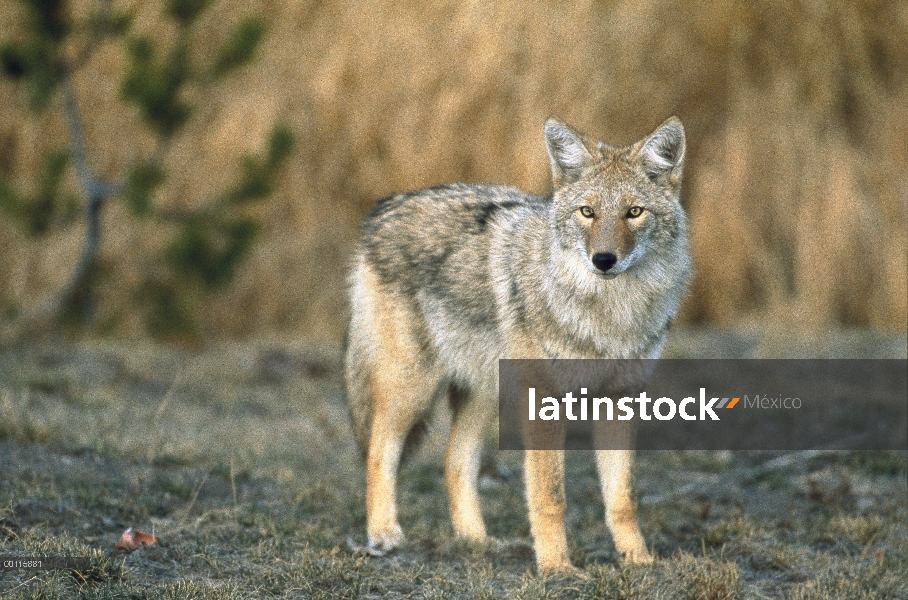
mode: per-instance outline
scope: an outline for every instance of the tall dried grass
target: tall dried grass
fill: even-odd
[[[249,9],[267,14],[271,33],[257,63],[213,95],[199,89],[200,115],[168,155],[170,177],[161,197],[166,204],[190,204],[219,188],[242,153],[254,149],[278,119],[291,123],[301,144],[279,186],[278,198],[261,211],[268,234],[235,283],[200,315],[208,333],[215,335],[285,333],[337,337],[343,325],[343,275],[356,227],[372,201],[386,193],[449,181],[501,182],[544,193],[550,185],[540,126],[547,114],[557,114],[590,134],[618,144],[638,139],[671,113],[680,115],[689,133],[686,200],[692,219],[697,276],[683,315],[689,321],[729,325],[748,320],[794,329],[849,325],[904,329],[908,320],[908,104],[908,7],[905,3],[768,0],[761,2],[706,0],[679,5],[663,0],[564,3],[547,1],[353,3],[279,0],[251,2],[223,0],[199,27],[199,57],[214,53],[214,42]],[[123,66],[116,44],[104,47],[76,81],[86,115],[94,165],[110,174],[147,150],[148,140],[133,111],[117,102],[117,82]],[[27,242],[8,223],[0,223],[0,295],[20,303],[34,301],[63,281],[82,232],[75,225],[46,244]],[[107,216],[105,257],[117,258],[102,312],[125,332],[140,331],[128,309],[132,285],[153,265],[144,250],[159,247],[164,232],[136,228],[116,206]],[[52,114],[33,118],[6,102],[0,103],[0,169],[27,181],[43,148],[64,143],[62,124]],[[135,2],[138,26],[166,40],[156,3]],[[0,27],[12,33],[14,14],[0,1]],[[0,97],[11,98],[16,90],[3,82]]]

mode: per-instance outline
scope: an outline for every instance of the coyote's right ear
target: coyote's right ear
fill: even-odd
[[[551,117],[546,121],[544,130],[545,134],[547,149],[550,159],[554,185],[556,189],[560,187],[577,181],[585,168],[593,164],[594,159],[585,146],[579,134],[562,121],[555,117]]]
[[[634,154],[639,158],[642,169],[650,179],[668,184],[672,188],[676,188],[680,182],[683,169],[685,154],[685,133],[681,121],[676,117],[670,117],[647,138],[635,144]]]

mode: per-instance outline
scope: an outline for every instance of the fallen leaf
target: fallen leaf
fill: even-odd
[[[133,551],[142,546],[151,545],[159,545],[160,542],[157,536],[136,530],[131,527],[124,531],[120,538],[115,545],[115,549],[121,553],[128,553]]]

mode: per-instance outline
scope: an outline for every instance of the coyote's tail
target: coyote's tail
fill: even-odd
[[[346,378],[347,386],[346,393],[348,409],[356,438],[363,458],[367,458],[368,449],[372,433],[373,409],[371,397],[369,391],[372,366],[364,361],[360,362],[355,353],[351,353],[349,349],[345,349],[346,371]],[[406,436],[401,461],[406,460],[419,445],[428,429],[427,422],[428,415],[424,414],[417,419]]]
[[[381,368],[380,361],[375,360],[376,350],[369,334],[372,328],[371,316],[372,312],[367,302],[363,307],[364,298],[367,294],[360,294],[352,297],[351,317],[344,336],[344,345],[343,349],[347,404],[355,435],[363,457],[367,458],[368,450],[372,435],[374,412],[372,389],[374,373]],[[417,446],[427,429],[426,420],[427,414],[423,414],[415,420],[405,439],[402,460]],[[366,275],[357,271],[353,281],[367,279]]]
[[[368,374],[362,379],[348,377],[347,404],[356,439],[363,458],[367,458],[368,449],[372,431],[373,408],[368,392]],[[405,438],[401,461],[406,461],[419,445],[428,430],[427,415],[422,415],[413,425]]]
[[[348,384],[348,388],[346,392],[348,408],[356,439],[362,455],[365,458],[366,457],[371,434],[372,408],[371,403],[365,389],[356,389],[360,387]]]
[[[370,435],[372,415],[371,401],[368,395],[369,380],[369,368],[352,350],[350,340],[350,326],[348,322],[343,338],[342,354],[344,358],[345,377],[346,387],[345,391],[348,409],[355,436],[362,455],[365,459],[367,453]]]

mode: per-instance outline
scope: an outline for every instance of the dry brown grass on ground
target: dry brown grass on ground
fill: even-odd
[[[312,348],[268,342],[220,346],[197,354],[148,344],[33,345],[0,349],[0,556],[56,555],[91,559],[82,572],[0,570],[0,598],[9,599],[77,597],[89,599],[412,598],[622,598],[642,600],[786,598],[820,600],[908,598],[908,457],[905,452],[640,452],[635,472],[641,527],[658,560],[654,566],[623,566],[605,529],[598,481],[589,452],[567,453],[568,536],[572,562],[584,570],[580,577],[543,577],[536,575],[523,487],[521,453],[497,452],[500,469],[483,472],[480,491],[487,528],[497,541],[472,545],[453,538],[441,465],[444,420],[434,422],[428,442],[404,469],[400,492],[401,521],[409,542],[392,555],[372,559],[352,552],[348,540],[361,545],[365,539],[364,469],[341,397],[339,354],[332,348]],[[842,335],[806,340],[674,330],[667,354],[678,357],[828,355],[906,357],[905,336]],[[146,547],[124,556],[110,556],[115,544],[127,526],[156,534],[164,545]]]
[[[352,235],[372,200],[387,193],[448,181],[503,182],[544,193],[549,183],[540,127],[546,115],[556,113],[591,134],[619,144],[637,139],[673,112],[683,117],[690,140],[686,196],[692,217],[698,277],[684,315],[689,320],[727,324],[749,316],[790,327],[815,329],[840,324],[902,329],[908,317],[908,176],[903,166],[908,163],[908,6],[901,2],[706,1],[679,6],[666,0],[567,4],[547,1],[439,2],[429,9],[422,3],[256,1],[223,0],[200,24],[200,56],[246,11],[261,10],[268,16],[271,32],[258,63],[204,101],[196,125],[175,144],[167,160],[172,172],[160,200],[169,205],[191,204],[219,185],[241,153],[257,147],[272,124],[283,119],[295,129],[301,148],[281,182],[277,199],[264,211],[268,235],[235,284],[202,314],[207,333],[237,335],[268,330],[336,337],[342,328],[342,277]],[[148,148],[134,112],[116,101],[122,65],[116,45],[105,47],[78,77],[77,88],[86,111],[93,162],[104,172],[113,174]],[[0,301],[27,304],[62,283],[82,232],[76,225],[41,246],[26,241],[6,223],[0,223]],[[121,331],[135,331],[138,325],[120,312],[148,265],[142,249],[158,247],[163,232],[135,229],[117,207],[107,216],[105,256],[117,260],[101,309],[106,318],[119,313]],[[4,174],[28,181],[43,149],[63,143],[61,122],[52,116],[29,117],[3,102],[0,119]],[[157,3],[120,2],[137,10],[137,26],[163,39]],[[2,31],[13,31],[10,0],[3,0]],[[14,97],[13,87],[2,82],[0,95]]]

